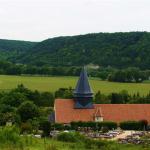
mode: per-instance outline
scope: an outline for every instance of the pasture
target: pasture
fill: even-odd
[[[0,75],[0,90],[9,90],[16,87],[19,84],[23,84],[28,88],[32,90],[46,91],[50,91],[53,92],[60,88],[66,88],[70,87],[75,88],[76,83],[78,79],[78,77],[55,77],[29,76],[16,76]],[[131,94],[139,92],[142,95],[149,93],[150,89],[150,83],[146,82],[147,83],[119,83],[104,81],[102,81],[96,78],[90,78],[90,83],[92,88],[94,92],[97,92],[99,89],[102,93],[107,94],[108,94],[112,92],[118,92],[124,90],[126,90]]]

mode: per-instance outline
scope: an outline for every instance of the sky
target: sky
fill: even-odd
[[[68,36],[82,34],[102,32],[118,32],[141,31],[150,31],[150,0],[0,0],[0,39],[13,39],[18,40],[37,41],[41,41],[50,38],[60,36]]]

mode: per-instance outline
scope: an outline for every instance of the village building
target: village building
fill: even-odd
[[[118,123],[124,121],[134,121],[147,120],[150,124],[150,104],[93,104],[93,93],[90,86],[88,79],[87,73],[85,68],[83,68],[80,74],[80,78],[79,79],[76,87],[74,91],[74,98],[72,99],[56,99],[55,101],[54,108],[55,112],[54,115],[54,119],[56,123],[62,123],[67,124],[74,121],[81,121],[85,122],[92,121],[96,122],[109,121],[117,122]]]

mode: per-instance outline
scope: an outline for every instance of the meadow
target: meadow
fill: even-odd
[[[28,88],[32,90],[46,91],[50,91],[53,92],[60,88],[66,88],[70,87],[75,88],[76,82],[77,84],[78,77],[52,77],[34,76],[14,76],[4,75],[0,75],[0,90],[9,90],[14,88],[19,84],[23,84]],[[150,84],[149,82],[141,83],[118,83],[114,82],[102,81],[100,79],[94,78],[90,78],[90,83],[92,88],[95,93],[96,93],[99,89],[102,93],[107,94],[114,92],[119,92],[123,90],[126,90],[131,94],[139,92],[142,95],[148,94],[150,90]]]

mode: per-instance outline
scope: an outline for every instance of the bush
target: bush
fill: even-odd
[[[101,130],[103,133],[107,133],[109,131],[108,127],[105,126],[101,128]]]
[[[73,130],[77,130],[79,126],[80,127],[91,127],[92,129],[96,129],[97,123],[95,122],[84,122],[78,121],[80,122],[71,122],[71,127]]]
[[[77,143],[81,142],[85,142],[86,139],[88,139],[84,136],[77,132],[71,132],[65,133],[67,132],[63,132],[57,135],[57,140],[65,142],[74,142],[72,143],[79,142]]]
[[[51,127],[51,123],[50,122],[46,120],[42,120],[40,123],[40,128],[43,132],[43,134],[42,136],[46,137],[44,136],[49,136],[50,135]]]
[[[20,116],[22,121],[25,122],[30,119],[32,119],[36,117],[39,117],[39,109],[35,104],[30,101],[25,101],[25,102],[21,104],[18,108],[18,113]]]
[[[65,128],[66,127],[62,124],[58,123],[54,123],[52,126],[53,129],[58,130],[64,130]]]
[[[14,127],[6,127],[0,128],[0,144],[4,144],[4,145],[9,143],[12,144],[16,145],[21,143],[21,138],[19,134],[20,134],[19,129],[13,126]]]
[[[101,129],[103,127],[107,127],[109,131],[110,130],[118,128],[117,127],[117,123],[113,122],[99,122],[98,124],[98,128]]]
[[[75,130],[77,130],[79,126],[80,127],[90,127],[94,130],[99,129],[99,131],[102,127],[106,127],[110,130],[118,128],[117,127],[117,123],[113,122],[71,122],[71,128]]]
[[[140,120],[141,125],[144,130],[146,130],[148,126],[148,121],[146,120]]]
[[[20,127],[21,131],[21,133],[31,133],[32,131],[32,127],[31,123],[27,122],[26,123],[22,123]]]
[[[143,128],[142,122],[138,121],[124,121],[126,122],[121,122],[120,124],[120,128],[124,130],[142,130]]]
[[[64,142],[78,142],[78,140],[77,136],[73,133],[69,133],[63,132],[64,133],[60,133],[57,137],[57,140]]]

